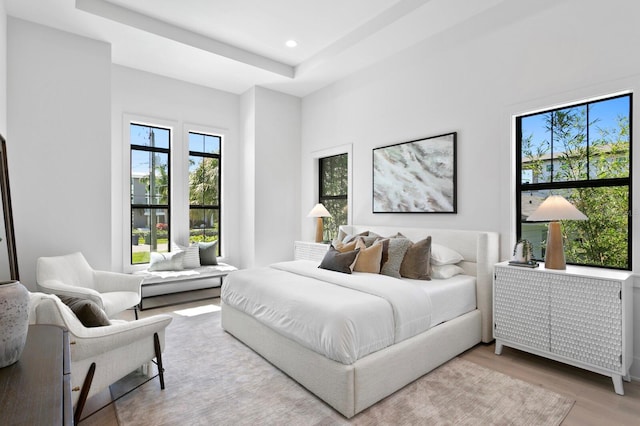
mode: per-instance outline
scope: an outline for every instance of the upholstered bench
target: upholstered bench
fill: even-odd
[[[134,275],[143,275],[143,279],[141,288],[142,296],[140,304],[140,310],[144,309],[143,303],[145,298],[189,291],[221,287],[224,279],[228,274],[236,270],[236,267],[223,263],[218,263],[217,265],[205,266],[201,266],[196,268],[170,271],[150,271],[146,270],[134,272]]]

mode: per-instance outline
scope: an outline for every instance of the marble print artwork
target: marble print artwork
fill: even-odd
[[[455,212],[455,183],[454,179],[455,167],[455,133],[437,137],[375,149],[373,153],[373,212]]]

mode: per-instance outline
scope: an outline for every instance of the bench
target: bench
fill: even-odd
[[[236,270],[236,267],[223,263],[217,265],[203,266],[196,268],[172,271],[150,271],[146,270],[134,272],[133,275],[143,275],[141,291],[142,297],[140,303],[140,310],[144,310],[143,303],[145,298],[189,291],[221,287],[224,279],[228,274]]]

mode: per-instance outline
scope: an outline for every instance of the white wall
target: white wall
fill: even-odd
[[[502,259],[507,259],[514,241],[514,199],[513,144],[511,138],[511,115],[624,90],[634,90],[637,99],[640,92],[640,58],[630,46],[640,35],[637,19],[640,14],[640,3],[618,0],[603,2],[595,0],[566,0],[551,3],[534,14],[528,2],[505,2],[497,15],[482,14],[458,28],[448,31],[304,98],[302,113],[302,163],[307,165],[313,152],[338,145],[353,143],[353,224],[421,226],[500,231]],[[453,131],[458,132],[458,215],[404,214],[371,214],[372,178],[372,148]],[[640,288],[636,288],[635,353],[634,377],[640,377]],[[306,191],[313,187],[313,171],[303,167],[301,178],[301,210],[312,204],[311,196]],[[633,216],[634,270],[640,269],[640,222]],[[303,235],[312,235],[313,224],[304,221],[301,228]],[[640,210],[640,195],[633,199],[635,216]],[[640,150],[633,149],[633,162],[640,165]],[[640,176],[636,169],[633,185],[638,188]],[[634,122],[640,124],[640,116],[635,107]]]
[[[300,214],[299,216],[300,195],[300,120],[301,106],[299,98],[256,86],[242,95],[241,119],[243,123],[243,162],[246,173],[244,178],[243,193],[245,211],[243,215],[247,225],[243,227],[246,252],[243,266],[262,266],[278,261],[291,260],[293,251],[293,241],[299,238]]]
[[[7,102],[6,104],[7,92],[6,78],[7,62],[6,58],[7,44],[7,19],[5,7],[5,0],[0,0],[0,134],[7,139],[7,128],[6,123],[7,117],[6,112]],[[3,239],[0,243],[0,281],[6,281],[11,278],[9,270],[8,257],[8,252],[6,242],[4,222],[2,214],[0,214],[0,239]]]
[[[256,88],[254,87],[245,92],[241,97],[240,113],[241,131],[241,167],[243,171],[241,179],[241,189],[237,195],[241,200],[242,208],[237,213],[241,219],[242,227],[240,238],[243,248],[240,263],[240,267],[248,267],[255,264],[255,252],[256,248],[255,229],[255,217],[254,213],[256,204],[255,139],[256,139],[255,128],[255,94]]]
[[[127,270],[129,255],[127,239],[129,229],[128,216],[121,213],[128,210],[128,181],[129,177],[128,160],[129,146],[125,135],[129,130],[128,116],[147,117],[152,123],[173,125],[174,129],[172,150],[177,161],[171,164],[172,187],[175,197],[172,201],[172,221],[185,223],[182,229],[175,227],[172,237],[177,243],[188,244],[188,187],[181,188],[174,184],[178,181],[175,177],[188,173],[184,167],[188,154],[184,131],[208,128],[224,134],[222,150],[222,233],[221,244],[223,261],[235,264],[239,263],[241,249],[237,237],[241,221],[236,213],[240,208],[239,192],[242,173],[240,168],[239,127],[238,115],[240,98],[236,95],[120,66],[114,65],[112,69],[112,95],[111,124],[113,151],[112,181],[114,189],[112,202],[113,222],[113,257],[115,270]]]
[[[0,132],[6,139],[7,133],[7,63],[6,59],[7,49],[7,18],[5,6],[5,0],[0,0]]]
[[[7,127],[11,145],[9,167],[19,269],[21,281],[31,290],[35,290],[35,262],[38,257],[82,251],[95,268],[106,268],[110,266],[111,242],[110,198],[111,194],[110,129],[110,45],[17,19],[8,17],[7,83]]]

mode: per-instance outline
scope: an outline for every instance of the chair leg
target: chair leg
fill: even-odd
[[[138,320],[138,305],[137,305],[133,307],[134,311],[135,320]]]
[[[164,370],[162,362],[161,348],[158,334],[154,332],[154,345],[157,364],[158,372],[161,388],[163,390],[165,389],[164,378]]]
[[[92,363],[88,371],[82,386],[74,415],[74,425],[77,425],[79,422],[81,417],[82,411],[86,402],[87,398],[92,382],[96,367],[96,363]]]

